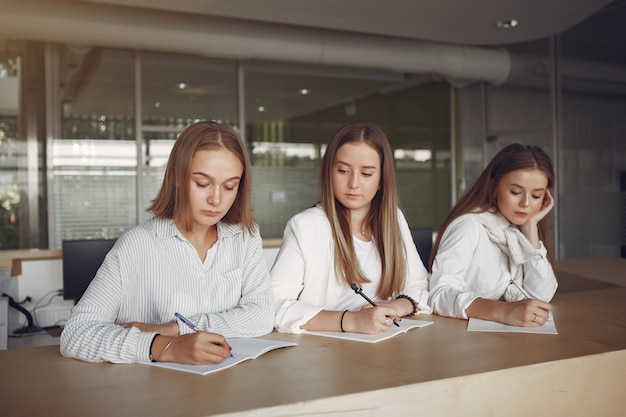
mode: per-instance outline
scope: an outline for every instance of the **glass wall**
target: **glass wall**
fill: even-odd
[[[280,238],[287,220],[296,213],[318,202],[317,181],[318,169],[326,144],[337,129],[351,121],[370,121],[376,123],[385,131],[395,152],[400,200],[410,225],[416,227],[433,227],[450,205],[450,152],[449,87],[442,83],[414,87],[408,83],[402,74],[380,72],[264,64],[258,63],[245,65],[246,139],[250,146],[254,164],[253,206],[264,238]]]
[[[19,72],[19,54],[10,52],[0,55],[0,199],[0,250],[9,249],[20,247],[19,210],[23,197],[18,181],[19,162],[24,161],[25,149],[22,142],[17,141],[18,100]]]
[[[40,47],[41,66],[29,68],[46,80],[48,106],[37,118],[35,138],[43,150],[33,152],[40,161],[44,180],[40,200],[46,209],[33,210],[49,217],[49,247],[59,248],[63,239],[114,238],[151,215],[145,211],[161,185],[167,159],[177,135],[188,125],[198,120],[211,119],[233,126],[244,134],[253,162],[253,207],[264,238],[281,238],[286,221],[295,213],[316,203],[318,167],[327,142],[336,129],[350,121],[371,120],[385,130],[394,149],[401,205],[411,226],[434,227],[450,205],[450,152],[449,85],[442,83],[419,84],[406,75],[392,72],[257,62],[249,62],[107,48],[50,44]],[[11,187],[19,189],[14,179],[6,179],[5,195]],[[2,141],[4,155],[14,152],[7,141]],[[17,213],[6,217],[19,221],[22,217]],[[7,247],[19,247],[21,243],[13,241]],[[13,115],[4,126],[18,119]],[[50,132],[48,138],[40,132]]]
[[[559,215],[561,219],[561,257],[568,258],[607,256],[626,257],[626,124],[626,24],[626,6],[622,1],[610,6],[568,31],[561,36],[561,76],[562,94],[561,117],[561,139],[559,143],[561,188]]]
[[[60,109],[60,127],[51,142],[52,156],[50,170],[52,174],[51,188],[47,198],[51,213],[51,247],[60,247],[63,239],[102,238],[114,238],[137,222],[135,177],[137,161],[134,120],[134,56],[132,52],[105,48],[57,45],[51,49],[50,71],[55,93],[53,108]]]

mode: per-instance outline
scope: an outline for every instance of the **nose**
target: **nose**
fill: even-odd
[[[358,176],[356,172],[352,172],[350,176],[349,183],[350,190],[351,189],[356,189],[358,186]]]
[[[218,206],[221,200],[221,196],[220,187],[212,187],[212,188],[207,197],[207,202],[212,205],[214,206]]]
[[[530,195],[528,194],[523,194],[523,196],[520,202],[520,206],[523,207],[528,207],[530,203],[529,198],[530,200]]]

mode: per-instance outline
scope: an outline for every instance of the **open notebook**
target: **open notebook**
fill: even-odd
[[[395,326],[391,326],[389,330],[383,333],[372,335],[348,332],[336,332],[314,331],[307,331],[302,334],[321,336],[341,339],[371,343],[376,343],[380,341],[385,340],[406,332],[412,329],[426,326],[431,324],[434,322],[409,319],[403,319],[398,323],[399,327]]]
[[[246,360],[255,359],[269,351],[285,347],[296,346],[298,343],[291,342],[261,339],[259,338],[232,338],[227,340],[228,344],[232,347],[232,357],[227,358],[222,362],[218,364],[198,365],[191,365],[168,362],[140,362],[138,363],[164,368],[204,375],[225,369],[236,365]]]
[[[542,326],[536,327],[528,327],[514,326],[492,321],[482,320],[483,319],[470,318],[468,322],[467,331],[490,332],[501,332],[522,333],[551,334],[555,335],[558,334],[552,313],[551,311],[548,319]]]

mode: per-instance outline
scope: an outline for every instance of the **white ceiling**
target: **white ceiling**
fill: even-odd
[[[273,60],[276,71],[257,71],[248,73],[246,88],[251,98],[246,113],[249,120],[257,118],[282,119],[337,105],[382,89],[400,88],[431,79],[431,75],[454,82],[455,78],[440,71],[408,70],[364,65],[356,61],[372,55],[385,64],[392,62],[392,46],[407,44],[401,38],[410,40],[408,47],[393,55],[396,60],[405,59],[413,65],[420,62],[447,67],[464,67],[449,56],[433,56],[428,54],[431,45],[456,48],[454,57],[468,57],[467,50],[453,46],[478,46],[489,55],[504,48],[512,52],[535,54],[547,54],[545,38],[568,31],[562,42],[562,55],[574,59],[619,65],[619,80],[625,79],[626,53],[626,0],[310,0],[0,0],[0,37],[52,41],[70,45],[80,44],[121,48],[106,53],[135,50],[177,52],[187,54],[181,68],[172,69],[171,75],[199,89],[212,89],[204,74],[191,72],[189,60],[196,56],[222,56],[213,50],[206,52],[207,48],[222,48],[230,53],[236,48],[248,50],[232,57],[244,60],[251,58]],[[68,80],[64,96],[64,102],[71,102],[79,114],[114,114],[127,96],[132,97],[132,84],[108,85],[106,89],[94,91],[92,80],[107,80],[121,70],[132,71],[123,65],[129,58],[100,60],[97,48],[93,59],[85,60],[86,53],[74,53],[76,60],[66,64],[82,70],[66,72],[75,79]],[[310,33],[306,29],[334,32],[333,41],[348,39],[355,33],[361,42],[344,62],[316,85],[317,78],[297,71],[313,68],[323,74],[326,70],[315,66],[315,56],[299,68],[299,49],[305,51],[315,44],[294,40],[290,48],[283,38]],[[154,95],[154,101],[175,103],[180,113],[188,113],[184,104],[190,92],[176,91],[174,81],[164,86],[164,72],[151,75],[145,70],[151,65],[149,55],[144,57],[144,84],[152,86],[144,95]],[[260,49],[266,43],[268,48],[282,51],[282,58],[248,56],[250,49]],[[496,22],[503,19],[517,19],[520,26],[509,30],[497,29]],[[299,86],[314,90],[306,99],[292,97]],[[217,28],[213,37],[195,37],[211,26]],[[369,83],[361,83],[354,68],[367,72]],[[166,112],[145,106],[144,113],[156,116]],[[257,102],[265,105],[267,111],[262,115],[255,112]],[[380,40],[383,48],[368,48],[368,42],[375,45]],[[488,62],[489,56],[475,58],[478,63]],[[233,49],[232,33],[239,36],[238,42]],[[72,7],[72,2],[83,3],[84,8]],[[416,40],[428,43],[424,51]],[[350,45],[338,55],[351,53]],[[85,79],[73,76],[89,74],[93,77]],[[165,63],[158,61],[152,65],[161,68]],[[415,58],[411,53],[424,54],[423,58]],[[173,31],[172,20],[180,26]],[[320,56],[330,56],[326,48]],[[229,100],[216,100],[225,106]],[[586,19],[594,14],[603,18]],[[255,64],[247,60],[248,69]],[[530,41],[541,40],[536,46]],[[276,26],[277,31],[265,30]],[[256,29],[246,32],[248,26]]]
[[[157,9],[292,25],[416,39],[466,45],[497,45],[524,42],[543,38],[566,31],[611,2],[611,0],[384,0],[316,0],[311,1],[297,0],[76,0],[84,2],[121,5],[150,9]],[[520,22],[516,28],[507,30],[500,29],[495,25],[499,20],[515,19]]]

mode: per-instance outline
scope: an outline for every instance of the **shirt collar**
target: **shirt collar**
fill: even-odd
[[[175,237],[183,237],[182,233],[178,229],[172,219],[160,218],[155,217],[150,220],[153,224],[157,238],[165,239]],[[220,221],[217,223],[218,231],[218,240],[221,240],[225,238],[230,237],[242,232],[241,224],[228,224]]]

